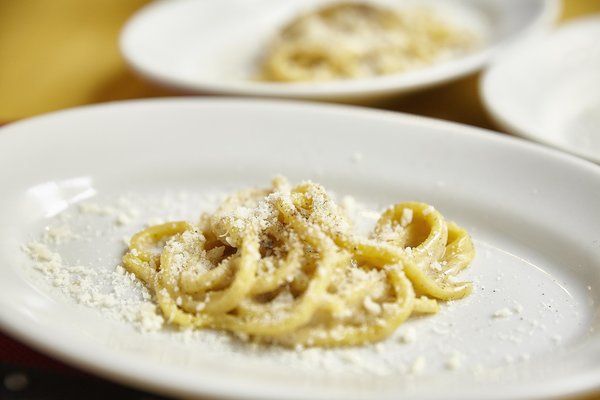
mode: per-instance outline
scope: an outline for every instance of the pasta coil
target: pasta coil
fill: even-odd
[[[387,337],[412,314],[438,312],[438,300],[462,299],[472,291],[471,283],[456,280],[456,275],[469,265],[474,256],[474,247],[467,232],[453,223],[447,223],[440,213],[427,204],[414,202],[399,203],[389,208],[380,216],[370,237],[357,235],[346,213],[331,198],[322,186],[307,181],[293,187],[281,178],[275,178],[272,188],[240,191],[224,201],[214,214],[204,214],[197,224],[181,221],[150,227],[133,236],[129,250],[123,257],[124,266],[151,289],[167,321],[181,327],[219,329],[262,342],[291,346],[348,346],[376,342]]]

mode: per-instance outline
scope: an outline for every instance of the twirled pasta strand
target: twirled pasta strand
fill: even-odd
[[[455,281],[455,276],[469,264],[475,253],[467,232],[452,223],[447,223],[440,213],[427,204],[413,202],[399,203],[389,208],[381,215],[370,237],[362,237],[353,232],[352,223],[321,186],[308,181],[292,187],[280,178],[275,180],[271,189],[253,189],[241,191],[225,200],[214,214],[204,214],[199,223],[175,222],[149,227],[133,236],[129,250],[123,258],[123,265],[151,288],[167,322],[184,327],[220,329],[259,341],[290,346],[343,346],[369,343],[386,338],[413,313],[436,313],[439,308],[436,299],[443,300],[462,298],[471,292],[471,283]]]

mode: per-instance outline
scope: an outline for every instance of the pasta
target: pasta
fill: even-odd
[[[466,53],[475,48],[478,41],[475,33],[453,25],[440,13],[426,7],[405,7],[401,10],[367,3],[341,2],[328,5],[299,17],[284,26],[267,51],[261,66],[260,76],[261,80],[285,82],[324,81],[336,79],[362,78],[403,72],[432,64],[443,59]]]
[[[181,327],[217,329],[232,332],[242,338],[288,346],[320,346],[327,347],[357,345],[378,341],[387,337],[412,314],[438,312],[438,300],[459,299],[471,293],[471,283],[456,280],[456,275],[471,263],[475,250],[468,234],[454,223],[447,223],[442,215],[429,205],[413,202],[399,203],[387,209],[380,217],[371,235],[366,238],[357,234],[344,210],[335,203],[322,186],[308,181],[292,186],[279,176],[269,189],[245,189],[226,199],[213,214],[203,214],[198,223],[172,222],[147,228],[132,237],[129,250],[123,257],[124,266],[151,289],[166,320]]]

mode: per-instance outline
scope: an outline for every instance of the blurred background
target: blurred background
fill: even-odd
[[[134,74],[127,66],[119,53],[117,41],[120,30],[127,19],[150,1],[146,0],[105,0],[92,2],[77,0],[0,0],[0,123],[5,123],[47,112],[86,104],[127,99],[177,95],[176,93],[149,83]],[[487,116],[478,95],[478,73],[448,84],[377,105],[377,107],[423,115],[499,130]],[[600,12],[600,0],[564,0],[560,22],[591,13]]]

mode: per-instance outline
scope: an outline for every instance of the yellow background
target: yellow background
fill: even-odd
[[[117,40],[120,29],[129,16],[149,1],[147,0],[0,0],[0,124],[46,112],[81,105],[114,100],[172,95],[176,94],[142,80],[128,69],[118,52]],[[461,122],[489,128],[495,128],[483,109],[477,93],[478,75],[476,74],[443,86],[398,99],[381,107]],[[562,20],[600,11],[600,0],[564,0]]]

